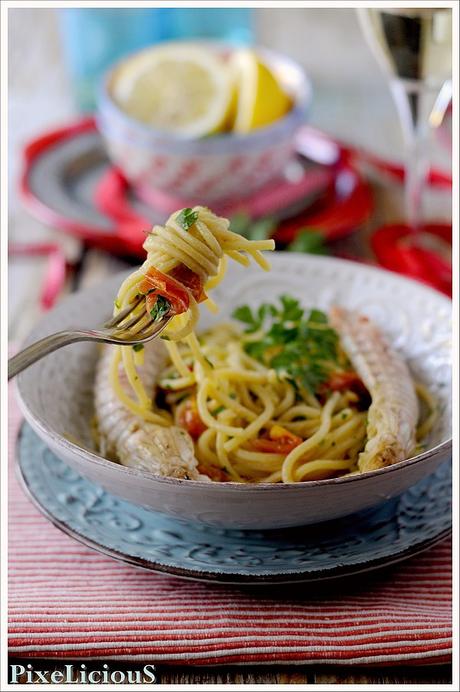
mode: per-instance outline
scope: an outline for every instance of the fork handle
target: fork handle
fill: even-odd
[[[8,380],[14,377],[20,372],[50,353],[66,345],[80,341],[88,340],[91,338],[88,333],[76,331],[61,331],[46,337],[30,345],[8,360]]]

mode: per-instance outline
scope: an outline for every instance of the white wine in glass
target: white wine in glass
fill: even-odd
[[[441,91],[449,93],[452,64],[452,11],[447,8],[359,8],[357,11],[364,34],[377,59],[390,78],[390,84],[400,115],[407,151],[405,171],[405,209],[408,223],[414,230],[419,226],[421,213],[421,195],[428,168],[428,139],[430,115]]]

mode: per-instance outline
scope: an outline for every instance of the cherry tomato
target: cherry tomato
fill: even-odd
[[[198,439],[203,432],[207,429],[207,427],[200,418],[195,397],[190,397],[178,406],[178,424],[190,434],[193,439]]]
[[[162,296],[170,302],[172,310],[175,314],[180,314],[187,311],[189,307],[190,299],[189,291],[178,281],[170,276],[159,271],[153,267],[151,267],[139,285],[139,292],[146,295],[146,308],[149,313],[156,303],[158,296]]]
[[[207,299],[206,293],[204,292],[202,279],[195,273],[183,264],[180,264],[172,270],[170,275],[179,282],[188,288],[197,302],[201,302]]]
[[[224,470],[219,468],[215,466],[206,466],[200,463],[197,467],[198,471],[203,474],[208,476],[211,480],[219,482],[224,482],[229,480],[228,474]]]
[[[328,381],[324,385],[324,389],[328,389],[334,391],[343,391],[349,389],[353,391],[358,387],[364,387],[361,378],[354,372],[335,372],[330,375]]]
[[[281,426],[275,424],[271,429],[268,437],[261,437],[251,441],[251,446],[257,451],[268,453],[283,454],[287,455],[296,447],[302,443],[302,439]]]
[[[321,386],[320,394],[324,394],[328,391],[342,391],[349,390],[355,393],[358,397],[358,402],[357,406],[359,410],[365,410],[370,406],[371,400],[370,394],[359,376],[354,372],[334,372],[329,377],[328,381]]]

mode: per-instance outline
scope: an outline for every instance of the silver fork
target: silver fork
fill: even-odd
[[[139,331],[135,331],[138,324],[145,317],[145,311],[140,311],[128,319],[131,314],[140,304],[144,298],[140,298],[104,324],[101,330],[65,330],[50,335],[34,343],[8,360],[8,380],[40,359],[58,349],[69,344],[81,341],[92,341],[120,345],[133,345],[142,344],[151,340],[160,335],[172,317],[167,315],[157,321],[152,320],[140,327]]]

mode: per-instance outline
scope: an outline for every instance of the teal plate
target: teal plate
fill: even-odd
[[[40,511],[63,531],[88,546],[123,562],[154,571],[197,580],[239,584],[308,582],[338,578],[372,570],[398,562],[423,551],[449,535],[451,528],[451,463],[443,464],[436,473],[418,483],[399,497],[370,510],[338,520],[298,528],[267,531],[226,530],[180,520],[147,510],[112,496],[99,486],[83,478],[55,456],[25,423],[21,431],[18,442],[18,471],[24,487]]]

